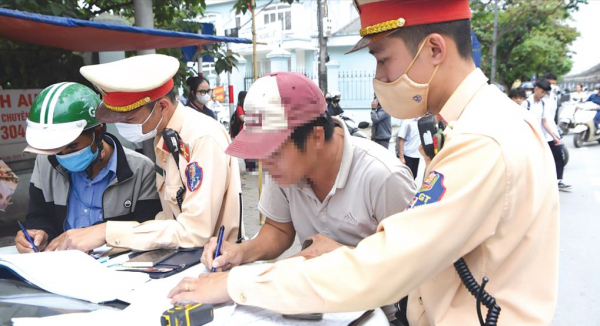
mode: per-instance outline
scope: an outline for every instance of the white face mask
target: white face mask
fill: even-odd
[[[144,134],[142,129],[144,124],[149,120],[153,113],[156,107],[157,102],[148,117],[143,123],[139,124],[119,123],[114,123],[118,131],[124,138],[132,142],[142,142],[146,140],[151,139],[155,137],[157,133],[157,129],[163,119],[162,115],[160,120],[156,126],[151,132]]]
[[[526,91],[525,95],[526,93],[526,97],[529,97],[533,94],[532,91]]]
[[[210,101],[210,96],[208,93],[204,95],[196,94],[196,98],[198,101],[204,105]]]
[[[421,43],[417,53],[407,68],[405,73],[396,80],[390,83],[385,83],[375,79],[373,81],[374,90],[381,106],[385,110],[393,117],[401,119],[406,119],[422,117],[427,113],[427,104],[429,85],[436,73],[439,65],[435,67],[432,75],[428,83],[424,84],[417,83],[410,79],[407,74],[412,67],[422,50],[425,44],[426,40]]]

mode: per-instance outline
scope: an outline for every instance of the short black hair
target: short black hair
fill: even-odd
[[[523,88],[514,88],[510,90],[508,95],[510,99],[519,98],[526,98],[526,94]]]
[[[536,80],[535,86],[547,92],[548,92],[551,90],[551,86],[550,82],[546,79],[541,79],[537,81]]]
[[[177,97],[174,89],[170,89],[172,90],[167,93],[163,97],[165,97],[173,104],[175,104],[177,101]],[[148,108],[151,112],[155,106],[157,101],[159,101],[162,97],[161,97],[143,106],[148,107]]]
[[[400,28],[391,35],[393,36],[401,38],[413,55],[416,55],[420,44],[427,36],[433,33],[436,33],[447,36],[453,39],[456,44],[460,57],[467,60],[473,60],[471,30],[471,22],[469,19],[460,20],[423,25],[417,25]]]
[[[170,103],[175,103],[177,99],[176,93],[175,92],[173,88],[170,92],[165,95],[165,97],[166,97],[172,102]]]
[[[543,79],[550,80],[557,80],[557,75],[555,73],[551,72],[549,72],[545,73],[542,77]]]
[[[306,148],[306,141],[308,137],[315,127],[319,126],[323,127],[325,138],[326,143],[331,139],[333,135],[334,125],[331,117],[327,111],[322,115],[313,120],[307,123],[295,128],[290,137],[294,141],[295,145],[300,151],[304,152]]]

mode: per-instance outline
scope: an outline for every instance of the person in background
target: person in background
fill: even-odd
[[[55,250],[67,233],[72,230],[104,225],[109,221],[118,221],[122,223],[143,222],[150,220],[162,210],[155,184],[154,164],[145,156],[123,147],[115,136],[105,133],[106,126],[96,119],[94,110],[100,102],[98,95],[91,89],[81,84],[66,82],[49,86],[37,96],[30,109],[26,132],[27,147],[25,151],[37,154],[29,186],[29,205],[25,222],[27,230],[39,250]],[[33,252],[33,248],[20,230],[15,237],[16,248],[21,253]],[[46,117],[43,112],[50,112]]]
[[[189,87],[190,91],[187,102],[185,105],[218,121],[216,113],[206,106],[209,102],[211,98],[210,85],[209,81],[205,78],[201,76],[195,76],[193,77],[189,77],[186,81],[187,86]]]
[[[325,95],[326,104],[328,109],[329,109],[329,105],[330,105],[332,101],[332,97],[330,93],[328,91]]]
[[[532,82],[528,81],[527,82],[523,82],[520,87],[520,88],[524,90],[527,99],[528,98],[533,94],[534,87],[534,85]]]
[[[338,91],[332,92],[332,96],[330,104],[329,102],[327,108],[328,113],[332,116],[337,116],[344,113],[344,111],[339,104],[341,99],[341,93]]]
[[[545,79],[541,79],[536,82],[532,96],[522,103],[523,107],[532,113],[538,123],[549,146],[553,155],[556,169],[556,175],[558,182],[558,189],[561,191],[569,191],[571,186],[563,182],[564,166],[564,162],[562,154],[562,145],[556,124],[554,124],[555,105],[551,98],[546,97],[551,91],[551,85],[549,81]]]
[[[571,94],[571,101],[578,102],[576,103],[581,103],[585,102],[586,98],[586,94],[583,91],[583,85],[581,84],[577,84],[576,86],[576,90],[575,92]]]
[[[235,113],[232,117],[232,123],[230,129],[231,136],[233,140],[244,128],[244,125],[246,117],[244,109],[244,104],[247,92],[245,91],[240,91],[238,94],[238,102]],[[256,169],[256,161],[251,159],[245,159],[246,172],[254,173]]]
[[[522,103],[527,97],[524,89],[520,88],[514,88],[510,90],[508,95],[511,100],[512,100],[519,105],[523,104]]]
[[[417,123],[418,119],[404,119],[401,124],[397,134],[397,153],[401,162],[409,167],[413,175],[414,179],[416,179],[421,155],[419,152],[419,146],[421,145]]]
[[[371,104],[371,118],[372,122],[371,131],[371,140],[379,144],[388,150],[389,144],[391,138],[392,130],[391,121],[391,117],[381,106],[376,96],[375,96]]]
[[[600,105],[600,83],[598,83],[594,85],[594,93],[590,95],[586,101],[587,102],[592,102],[598,105]],[[597,129],[596,133],[600,133],[600,110],[598,110],[595,115],[594,120]]]

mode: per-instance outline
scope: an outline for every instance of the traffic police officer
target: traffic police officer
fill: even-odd
[[[219,226],[225,225],[225,238],[229,241],[235,241],[243,236],[240,207],[241,185],[237,159],[224,154],[230,141],[227,132],[218,122],[179,103],[175,98],[173,77],[179,69],[179,61],[172,57],[154,54],[133,57],[111,63],[81,67],[80,73],[102,93],[103,100],[96,111],[96,117],[102,122],[115,123],[120,134],[131,142],[139,142],[149,139],[154,139],[156,158],[156,183],[163,209],[154,220],[143,223],[131,222],[112,222],[87,228],[79,235],[74,235],[63,247],[88,250],[106,243],[113,246],[144,250],[167,247],[201,247],[218,232]],[[164,144],[162,133],[167,127],[178,134],[172,144]]]
[[[361,241],[355,249],[343,247],[309,260],[299,257],[272,264],[234,267],[229,273],[215,273],[195,279],[184,279],[170,294],[174,301],[192,300],[207,303],[233,300],[238,303],[286,313],[349,311],[365,310],[396,302],[408,294],[408,320],[410,325],[480,325],[475,309],[476,299],[461,282],[453,265],[462,257],[477,281],[490,277],[486,288],[501,308],[500,323],[504,325],[550,325],[557,299],[559,206],[553,159],[545,140],[535,121],[494,86],[488,84],[485,76],[474,64],[472,57],[469,0],[432,0],[392,1],[358,0],[363,39],[352,50],[368,46],[378,63],[373,87],[382,105],[393,117],[405,119],[419,117],[430,112],[446,122],[444,146],[428,165],[423,186],[406,210],[380,222],[377,232]]]

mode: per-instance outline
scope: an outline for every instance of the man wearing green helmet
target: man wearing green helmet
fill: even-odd
[[[105,126],[95,118],[95,110],[100,101],[98,95],[88,87],[75,83],[65,82],[49,86],[41,92],[32,105],[27,123],[26,139],[29,146],[24,150],[38,154],[32,174],[29,193],[30,199],[26,222],[28,232],[39,250],[55,250],[62,241],[67,230],[86,227],[107,221],[145,221],[151,219],[162,209],[155,187],[153,163],[143,155],[122,147],[117,138],[105,132]],[[18,251],[22,253],[34,251],[31,245],[20,230],[15,239]]]

